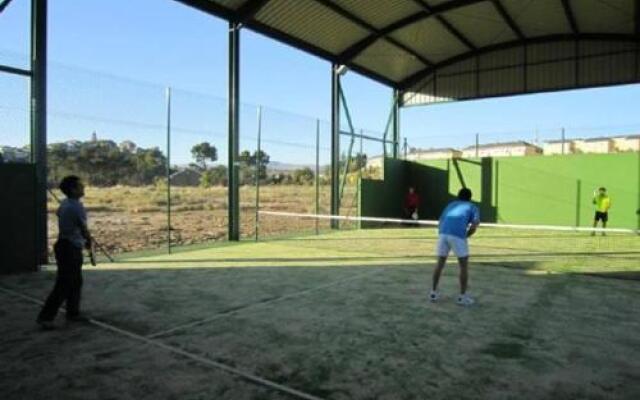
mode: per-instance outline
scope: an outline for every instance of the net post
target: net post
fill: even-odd
[[[171,88],[167,86],[166,91],[166,149],[167,153],[166,160],[167,200],[167,250],[168,254],[172,254],[171,231],[171,177],[170,179],[171,171],[170,169],[171,155]]]
[[[575,222],[576,228],[580,226],[581,203],[581,180],[577,178],[576,187],[576,218]]]
[[[319,155],[320,147],[320,120],[316,118],[316,139],[315,178],[315,214],[319,216],[320,210],[320,175]],[[315,229],[316,235],[319,235],[319,219],[316,218],[315,223]]]
[[[257,112],[257,141],[256,164],[256,176],[255,180],[256,186],[255,213],[255,241],[257,242],[259,239],[259,221],[260,199],[260,183],[261,161],[261,134],[262,112],[262,108],[263,107],[259,106]]]
[[[364,158],[363,145],[363,130],[361,130],[360,141],[359,145],[358,170],[359,168],[358,177],[358,182],[356,190],[357,212],[356,214],[359,218],[361,215],[361,186],[363,174],[363,169],[365,165],[363,163]],[[361,222],[362,221],[358,220],[357,227],[359,229],[361,229]]]

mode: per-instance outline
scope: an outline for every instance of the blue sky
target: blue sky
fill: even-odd
[[[164,87],[173,86],[174,121],[173,158],[179,163],[187,162],[189,146],[204,140],[212,141],[224,155],[226,148],[227,23],[189,8],[172,0],[56,0],[50,2],[50,140],[85,139],[95,130],[99,136],[116,140],[131,139],[145,146],[164,146]],[[401,118],[402,134],[415,147],[466,146],[473,143],[475,133],[479,131],[482,142],[558,138],[562,127],[566,127],[567,135],[577,137],[640,132],[640,119],[637,112],[640,86],[630,86],[445,104],[404,109]],[[328,122],[330,118],[330,65],[325,61],[249,31],[244,31],[241,43],[242,67],[242,149],[255,147],[256,105],[263,105],[263,125],[264,147],[279,161],[303,163],[314,159],[315,118],[321,119],[322,159],[328,158]],[[350,72],[343,82],[356,128],[382,132],[388,114],[391,92],[388,88]],[[0,144],[26,144],[28,117],[26,79],[0,75]],[[25,67],[29,46],[29,0],[15,0],[0,17],[0,63]],[[365,143],[365,150],[372,154],[380,152],[378,145]]]

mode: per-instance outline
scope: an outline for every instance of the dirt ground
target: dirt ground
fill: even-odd
[[[167,247],[169,225],[166,187],[127,187],[118,186],[109,188],[87,188],[87,194],[83,201],[88,211],[92,231],[101,244],[111,253],[116,254],[163,248]],[[225,187],[202,188],[196,187],[172,187],[171,192],[171,241],[173,246],[181,246],[226,240],[227,230],[227,192]],[[299,185],[273,185],[261,187],[260,206],[262,210],[315,213],[315,187]],[[271,218],[260,224],[259,234],[264,237],[307,231],[315,228],[315,223],[290,219]],[[255,187],[246,186],[241,188],[241,236],[247,238],[255,235]],[[57,233],[56,200],[49,198],[49,230],[50,246],[54,244]],[[353,215],[356,205],[353,199],[353,189],[348,186],[342,212]],[[321,189],[320,204],[322,213],[328,213],[329,188],[324,185]],[[328,226],[324,222],[321,227]],[[56,193],[61,198],[61,193]]]

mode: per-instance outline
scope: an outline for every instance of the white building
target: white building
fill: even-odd
[[[476,146],[470,146],[462,150],[462,155],[464,158],[485,157],[499,157],[522,156],[540,155],[544,151],[540,147],[524,141],[495,143],[479,145],[476,149]]]
[[[577,139],[575,140],[556,140],[548,141],[544,143],[543,152],[545,155],[566,154],[571,154],[576,153],[576,142],[581,140]]]
[[[575,140],[576,152],[579,153],[609,153],[614,152],[615,148],[613,139],[609,137],[598,137],[600,138],[595,138],[580,140]]]
[[[630,135],[632,136],[618,137],[613,138],[615,150],[619,152],[640,151],[640,135]]]
[[[420,160],[426,160],[447,159],[458,158],[462,157],[462,152],[458,150],[451,148],[437,148],[435,149],[420,149],[407,155],[406,159],[411,161]]]

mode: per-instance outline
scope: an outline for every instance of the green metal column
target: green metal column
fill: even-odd
[[[338,65],[333,64],[331,69],[332,73],[331,113],[331,210],[331,215],[339,215],[340,197],[340,168],[339,164],[340,138],[340,75],[338,72]],[[339,226],[338,220],[331,220],[331,227],[338,230]]]
[[[47,139],[47,127],[46,123],[47,99],[47,0],[32,0],[31,31],[31,92],[30,96],[31,108],[31,160],[35,163],[36,175],[35,181],[36,189],[36,239],[37,259],[40,264],[48,264],[47,199],[47,159],[46,155]]]
[[[400,136],[399,118],[400,114],[400,99],[401,93],[398,89],[394,89],[394,93],[393,112],[392,110],[393,116],[392,135],[393,149],[392,156],[395,160],[399,158]]]
[[[228,238],[231,242],[240,240],[239,189],[239,176],[237,163],[239,154],[239,78],[240,48],[239,44],[240,40],[240,24],[236,22],[229,22],[229,83],[228,108],[229,112],[228,123],[229,130],[228,135]]]

